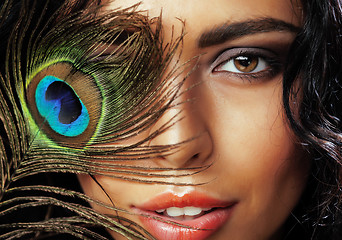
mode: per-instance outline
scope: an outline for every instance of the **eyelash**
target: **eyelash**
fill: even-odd
[[[249,82],[253,81],[262,80],[266,80],[271,78],[278,74],[281,70],[283,65],[282,61],[272,52],[268,53],[264,53],[268,50],[251,48],[249,49],[238,49],[230,49],[218,56],[214,62],[214,67],[212,71],[213,74],[223,74],[227,75],[227,74],[231,77],[237,77],[243,80],[248,80]],[[237,69],[235,63],[231,62],[239,58],[239,57],[256,59],[258,60],[257,65],[254,69],[250,72],[245,73]],[[235,66],[236,72],[224,70],[219,70],[226,64],[230,64],[230,67]],[[262,70],[254,72],[253,71],[258,68],[260,64],[265,64],[265,68]],[[232,55],[228,53],[233,52]]]

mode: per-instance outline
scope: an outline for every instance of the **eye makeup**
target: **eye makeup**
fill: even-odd
[[[282,71],[284,63],[284,56],[277,54],[270,50],[258,47],[237,47],[235,48],[230,48],[225,50],[215,58],[213,62],[210,67],[211,73],[212,75],[216,75],[230,79],[246,80],[249,82],[259,81],[263,81],[271,79]]]

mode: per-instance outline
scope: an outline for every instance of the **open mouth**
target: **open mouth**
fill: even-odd
[[[228,221],[237,202],[223,202],[201,195],[194,193],[180,197],[167,193],[154,199],[139,207],[133,207],[133,210],[140,215],[140,220],[145,228],[156,238],[162,240],[179,240],[183,239],[192,240],[200,240],[205,239],[216,231]]]
[[[188,221],[193,220],[200,217],[213,211],[218,208],[203,208],[188,206],[189,207],[180,208],[176,207],[172,207],[165,209],[160,209],[155,211],[158,215],[180,221]]]

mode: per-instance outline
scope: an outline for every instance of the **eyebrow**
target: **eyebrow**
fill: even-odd
[[[229,24],[224,24],[220,26],[216,27],[201,34],[197,41],[198,47],[203,48],[211,46],[220,44],[225,42],[231,40],[248,35],[277,31],[281,32],[285,31],[297,33],[301,28],[294,25],[281,20],[276,19],[272,18],[260,18],[262,19],[251,20]]]

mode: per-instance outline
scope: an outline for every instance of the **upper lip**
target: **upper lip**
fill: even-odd
[[[196,191],[192,191],[194,192],[187,193],[180,196],[172,192],[163,193],[152,198],[140,205],[136,206],[139,209],[147,211],[154,211],[167,208],[174,207],[183,208],[189,206],[201,208],[223,208],[231,206],[237,202],[231,201],[224,201],[211,197],[206,194]]]

